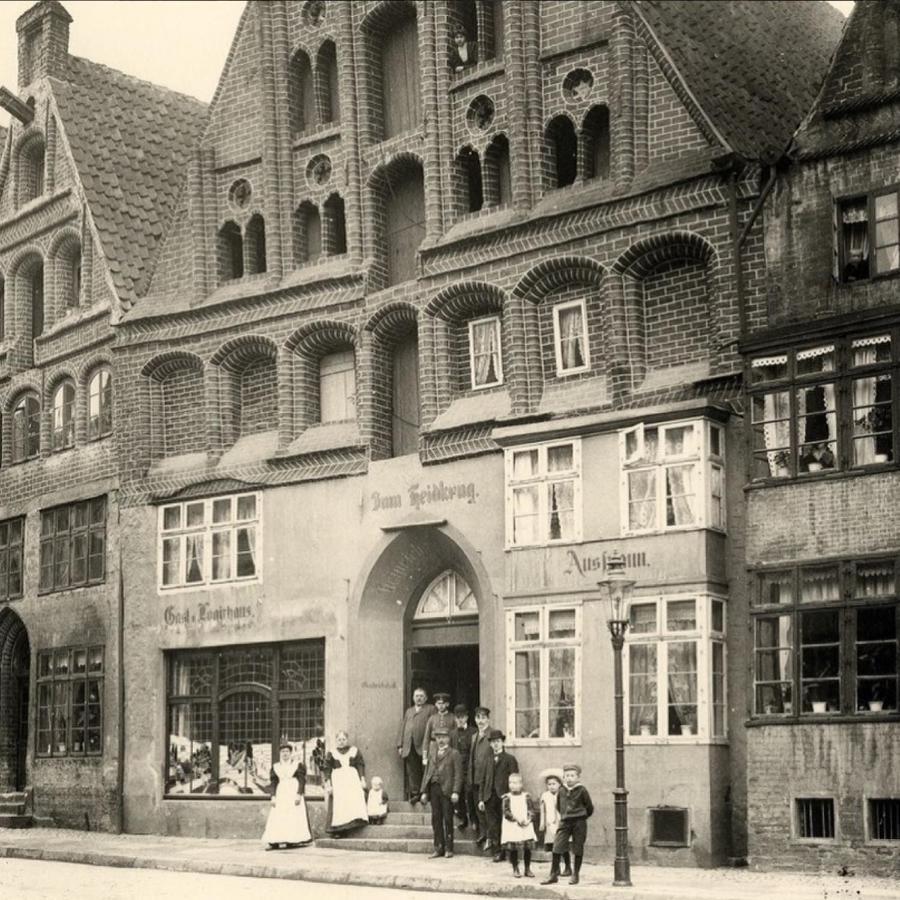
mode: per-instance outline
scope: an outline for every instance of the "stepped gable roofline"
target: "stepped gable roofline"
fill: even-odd
[[[146,292],[159,249],[174,212],[187,174],[187,164],[205,126],[208,106],[196,99],[79,57],[68,56],[63,79],[48,78],[65,139],[77,172],[121,308],[127,309]]]
[[[844,26],[844,17],[824,0],[753,0],[633,0],[631,7],[636,11],[638,31],[644,26],[658,46],[650,52],[680,79],[682,88],[696,104],[705,122],[697,122],[705,132],[711,130],[726,147],[747,159],[770,163],[783,155],[797,126],[813,105]]]

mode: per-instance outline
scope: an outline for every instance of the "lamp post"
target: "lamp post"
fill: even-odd
[[[615,751],[616,759],[616,786],[614,790],[615,836],[614,886],[631,886],[630,865],[628,854],[627,793],[625,786],[624,747],[623,672],[622,655],[625,635],[629,622],[629,604],[634,581],[626,576],[624,555],[614,550],[606,557],[605,570],[606,578],[598,583],[601,590],[606,609],[607,624],[610,632],[614,658]]]

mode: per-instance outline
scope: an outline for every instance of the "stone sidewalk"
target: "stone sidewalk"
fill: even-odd
[[[565,879],[553,887],[538,884],[548,870],[547,863],[536,866],[536,879],[514,879],[507,864],[495,864],[485,858],[458,856],[451,860],[429,860],[423,856],[400,853],[367,853],[310,847],[287,851],[266,852],[257,841],[130,835],[114,835],[58,829],[39,828],[24,830],[0,829],[0,857],[70,862],[117,867],[144,868],[406,889],[421,892],[440,891],[503,897],[611,900],[755,900],[784,897],[793,900],[888,900],[900,899],[900,881],[831,874],[758,873],[745,869],[695,869],[637,866],[632,869],[633,888],[612,888],[610,866],[584,865],[581,885],[571,888]]]

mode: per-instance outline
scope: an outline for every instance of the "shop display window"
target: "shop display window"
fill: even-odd
[[[324,743],[325,643],[320,639],[289,643],[173,652],[167,654],[167,757],[165,794],[172,797],[268,798],[270,771],[280,742],[287,741],[294,748],[294,758],[307,767],[308,795],[321,795],[321,765]]]

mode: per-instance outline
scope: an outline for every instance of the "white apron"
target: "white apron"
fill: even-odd
[[[541,798],[541,803],[544,815],[545,829],[543,840],[545,844],[553,844],[558,829],[560,820],[557,796],[553,794],[549,791],[545,791]]]
[[[388,811],[388,806],[383,797],[383,790],[370,789],[367,799],[367,810],[369,818],[380,818],[386,816]]]
[[[340,768],[333,769],[330,774],[332,790],[332,816],[330,827],[336,829],[358,820],[364,823],[368,821],[368,814],[365,797],[358,770],[351,765],[351,760],[355,758],[357,751],[355,747],[351,747],[344,751],[332,750],[332,757],[341,764]]]
[[[279,780],[274,797],[275,803],[270,809],[262,841],[268,844],[289,843],[296,844],[310,842],[312,837],[309,827],[304,797],[300,795],[300,804],[295,804],[299,791],[299,784],[294,775],[297,769],[297,762],[290,761],[286,763],[279,761],[273,767]]]
[[[519,825],[517,821],[511,821],[504,817],[502,822],[501,837],[501,844],[511,844],[536,840],[533,824],[529,822],[526,826]],[[510,807],[510,811],[516,820],[526,819],[528,814],[527,795],[523,792],[518,794],[511,794],[507,795]]]

